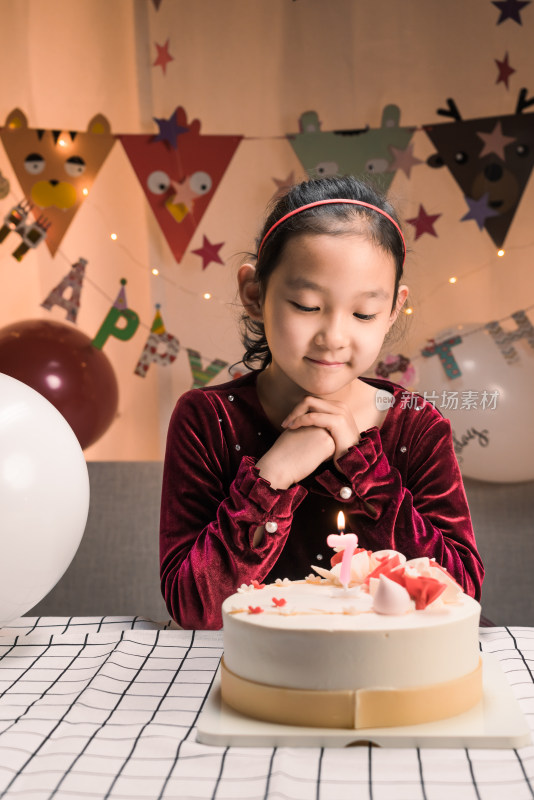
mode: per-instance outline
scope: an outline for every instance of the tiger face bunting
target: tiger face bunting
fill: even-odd
[[[427,164],[434,168],[446,166],[463,192],[468,209],[461,221],[474,220],[480,229],[484,228],[498,247],[503,245],[534,165],[534,114],[521,113],[534,103],[534,99],[527,99],[526,89],[521,89],[515,113],[510,115],[463,120],[453,99],[448,99],[446,109],[438,109],[438,114],[452,118],[453,122],[425,125],[423,127],[437,151],[427,159]]]
[[[180,262],[221,181],[242,137],[237,135],[201,135],[199,119],[188,123],[185,110],[179,106],[169,119],[154,118],[160,131],[154,135],[137,134],[121,135],[120,140],[145,193],[147,199],[176,260]]]
[[[99,114],[92,118],[85,132],[69,132],[29,128],[25,114],[19,109],[15,109],[7,117],[5,126],[0,131],[0,137],[26,199],[32,204],[32,212],[36,219],[44,215],[50,224],[45,241],[51,254],[55,254],[76,213],[88,195],[98,173],[115,142],[107,119]]]

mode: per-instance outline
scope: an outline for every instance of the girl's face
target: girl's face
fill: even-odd
[[[270,276],[261,309],[267,341],[272,355],[271,375],[280,380],[281,389],[286,379],[307,394],[341,400],[346,399],[353,381],[367,371],[377,358],[387,332],[396,318],[408,294],[406,286],[400,286],[396,303],[392,311],[395,280],[395,264],[392,256],[363,235],[355,233],[339,234],[304,234],[292,237],[287,243],[279,263]]]

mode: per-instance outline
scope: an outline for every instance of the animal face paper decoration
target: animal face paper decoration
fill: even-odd
[[[188,125],[185,110],[179,106],[169,119],[156,119],[160,132],[155,135],[123,135],[119,137],[142,186],[148,201],[176,260],[180,262],[241,140],[242,136],[218,135],[200,135],[200,120],[194,120]]]
[[[451,117],[455,122],[422,126],[437,150],[426,162],[432,167],[447,166],[464,195],[469,209],[462,220],[476,220],[480,229],[484,228],[498,247],[502,247],[534,165],[534,114],[522,114],[523,110],[534,103],[533,99],[527,100],[524,88],[520,94],[515,114],[467,120],[463,120],[453,99],[448,100],[448,109],[438,109],[438,114]]]
[[[397,168],[406,168],[419,162],[411,153],[409,147],[414,127],[400,127],[400,110],[395,104],[384,107],[381,127],[376,129],[370,128],[321,132],[321,123],[315,110],[302,114],[299,121],[300,134],[289,134],[288,138],[296,154],[307,173],[311,178],[348,174],[364,176],[373,181],[384,191],[390,186]]]
[[[43,214],[51,224],[47,234],[46,243],[52,255],[56,252],[72,220],[89,193],[96,177],[115,141],[106,118],[99,114],[90,121],[86,132],[69,132],[28,128],[26,116],[21,110],[15,109],[8,115],[5,127],[0,130],[0,137],[18,180],[27,199],[33,206],[32,212],[36,218]]]

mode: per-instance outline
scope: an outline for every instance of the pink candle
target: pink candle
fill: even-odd
[[[343,552],[340,574],[340,582],[346,588],[350,582],[351,566],[351,560],[357,546],[358,540],[356,534],[352,533],[344,534],[345,521],[343,512],[339,512],[337,522],[340,533],[327,535],[327,545],[333,548],[340,548]]]

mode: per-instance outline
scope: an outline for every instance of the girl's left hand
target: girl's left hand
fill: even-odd
[[[360,439],[360,434],[353,415],[349,408],[344,403],[326,400],[312,396],[308,396],[298,403],[282,423],[282,427],[294,430],[304,427],[311,426],[326,429],[334,439],[335,449],[333,459],[337,466],[338,459],[346,453],[350,447],[358,443]]]

